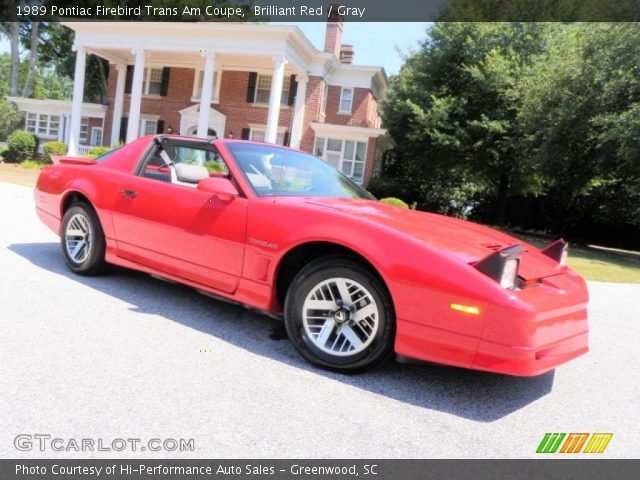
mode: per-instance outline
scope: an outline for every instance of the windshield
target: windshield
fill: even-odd
[[[375,199],[370,193],[318,158],[308,154],[271,145],[234,142],[225,143],[258,196],[294,196],[335,197]]]

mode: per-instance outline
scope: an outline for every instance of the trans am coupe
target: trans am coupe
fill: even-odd
[[[42,170],[35,191],[36,214],[60,237],[64,261],[73,272],[83,275],[98,275],[108,263],[123,266],[188,285],[207,295],[230,300],[283,319],[289,338],[302,356],[319,367],[351,373],[371,368],[390,355],[500,373],[527,376],[541,374],[588,351],[587,288],[582,278],[566,266],[567,244],[560,239],[541,251],[510,236],[470,222],[383,204],[323,161],[303,152],[272,145],[236,140],[208,140],[171,136],[146,136],[96,159],[64,157]]]

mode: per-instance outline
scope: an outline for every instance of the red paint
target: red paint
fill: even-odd
[[[226,148],[227,139],[213,142],[225,160],[239,190],[236,196],[226,181],[213,175],[203,188],[193,189],[132,175],[152,137],[143,137],[96,164],[62,162],[42,170],[35,192],[37,212],[45,224],[58,234],[64,199],[75,192],[85,195],[99,214],[107,241],[107,262],[160,275],[277,315],[281,310],[275,291],[278,268],[287,252],[308,242],[331,242],[350,249],[365,258],[379,273],[391,294],[397,318],[396,353],[408,357],[512,375],[538,375],[588,351],[587,290],[584,280],[569,268],[562,267],[535,248],[505,234],[477,224],[432,214],[401,209],[373,201],[336,198],[256,197]],[[472,266],[501,247],[522,244],[520,274],[531,286],[510,292]],[[478,307],[481,314],[473,315],[450,309],[452,303]],[[121,191],[134,190],[139,193],[131,199]]]

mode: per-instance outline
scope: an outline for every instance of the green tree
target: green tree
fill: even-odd
[[[436,23],[420,50],[410,55],[393,83],[384,112],[385,125],[397,142],[383,170],[384,176],[404,179],[395,183],[387,177],[374,183],[387,195],[408,196],[389,187],[410,185],[421,206],[448,214],[469,215],[481,221],[543,229],[637,248],[640,243],[640,31],[640,23],[521,24]]]
[[[397,77],[392,80],[392,88],[384,112],[385,125],[396,140],[398,161],[404,166],[405,177],[421,179],[424,192],[440,190],[443,199],[435,199],[437,204],[446,204],[446,198],[462,186],[495,198],[495,222],[502,223],[508,196],[514,190],[539,188],[530,156],[521,155],[521,138],[517,115],[517,102],[521,94],[520,88],[521,80],[527,69],[544,51],[547,38],[554,27],[546,24],[506,23],[440,23],[434,25],[422,47],[409,57]],[[440,188],[443,170],[453,182],[448,188]],[[467,209],[468,205],[460,205],[460,211]]]
[[[49,22],[41,24],[40,33],[42,41],[39,50],[39,64],[47,68],[59,78],[66,80],[68,84],[72,85],[75,69],[75,59],[76,55],[73,49],[74,32],[57,22]],[[108,75],[108,61],[93,55],[88,55],[86,64],[84,98],[87,102],[102,103],[106,102]],[[73,88],[68,93],[70,98]]]
[[[10,133],[13,131],[20,121],[20,114],[16,106],[11,102],[7,101],[4,97],[0,95],[0,141],[5,141]]]
[[[604,224],[640,223],[637,204],[640,197],[640,107],[640,25],[631,23],[610,24],[606,23],[590,24],[563,25],[561,34],[554,38],[543,61],[533,66],[523,84],[523,94],[519,115],[526,139],[525,147],[536,159],[546,179],[546,195],[554,200],[551,213],[557,230],[564,224],[588,223],[595,220]]]
[[[38,65],[33,73],[32,82],[32,90],[31,97],[41,99],[70,99],[73,91],[73,84],[72,79],[67,76],[62,76],[57,74],[55,69],[50,67]],[[4,97],[10,94],[10,85],[8,81],[11,69],[10,58],[9,54],[5,53],[0,53],[0,96]],[[28,74],[27,69],[27,64],[23,62],[20,68],[19,82],[20,86],[24,83]]]

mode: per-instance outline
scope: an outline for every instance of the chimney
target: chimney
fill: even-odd
[[[354,60],[355,52],[353,45],[345,44],[340,45],[340,53],[339,58],[341,63],[346,64],[352,64]]]
[[[327,23],[325,35],[324,52],[328,53],[332,53],[338,57],[340,57],[340,50],[343,28],[343,17],[337,13],[337,5],[333,5],[333,9]]]

